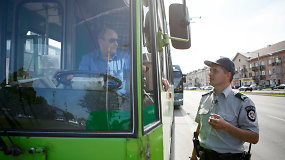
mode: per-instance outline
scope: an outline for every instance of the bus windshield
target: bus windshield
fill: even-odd
[[[131,91],[131,48],[130,13],[129,2],[125,0],[72,0],[67,2],[63,0],[53,1],[27,1],[20,3],[16,0],[8,0],[10,8],[6,10],[8,17],[5,22],[6,50],[5,60],[0,59],[7,64],[1,68],[0,107],[0,117],[1,129],[8,130],[13,130],[46,132],[50,131],[57,132],[100,132],[105,131],[109,132],[130,131],[132,127]]]
[[[183,84],[183,77],[182,72],[180,68],[181,67],[177,65],[173,65],[173,74],[174,84],[174,88],[177,89],[181,88],[181,87]]]
[[[181,69],[179,65],[173,65],[173,71],[174,87],[174,106],[179,106],[183,105],[183,85],[184,79]]]
[[[182,78],[182,73],[179,71],[173,71],[174,84],[175,88],[179,86],[177,85],[179,85]]]

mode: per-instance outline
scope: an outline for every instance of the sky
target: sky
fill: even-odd
[[[204,60],[210,60],[215,61],[221,56],[227,57],[233,59],[237,52],[242,53],[251,52],[285,40],[285,0],[186,0],[191,20],[191,48],[186,50],[177,50],[173,48],[171,49],[173,61],[173,64],[178,64],[181,66],[183,74],[205,67]],[[194,17],[201,17],[201,19]]]

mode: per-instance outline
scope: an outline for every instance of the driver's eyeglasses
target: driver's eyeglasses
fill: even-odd
[[[118,39],[112,38],[108,40],[111,44],[112,43],[118,42]]]

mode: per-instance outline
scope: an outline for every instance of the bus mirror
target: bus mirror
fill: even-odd
[[[188,10],[185,3],[183,4],[171,4],[169,7],[169,15],[170,35],[172,37],[170,37],[172,44],[173,47],[177,49],[189,49],[191,45],[190,32],[190,21],[189,19]]]

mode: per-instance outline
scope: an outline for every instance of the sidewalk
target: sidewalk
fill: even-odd
[[[265,88],[267,89],[258,90],[254,90],[251,92],[262,93],[285,93],[285,89],[276,89],[272,90],[271,88]],[[238,92],[240,90],[236,89],[232,89]],[[246,92],[250,92],[252,91],[248,91]]]

